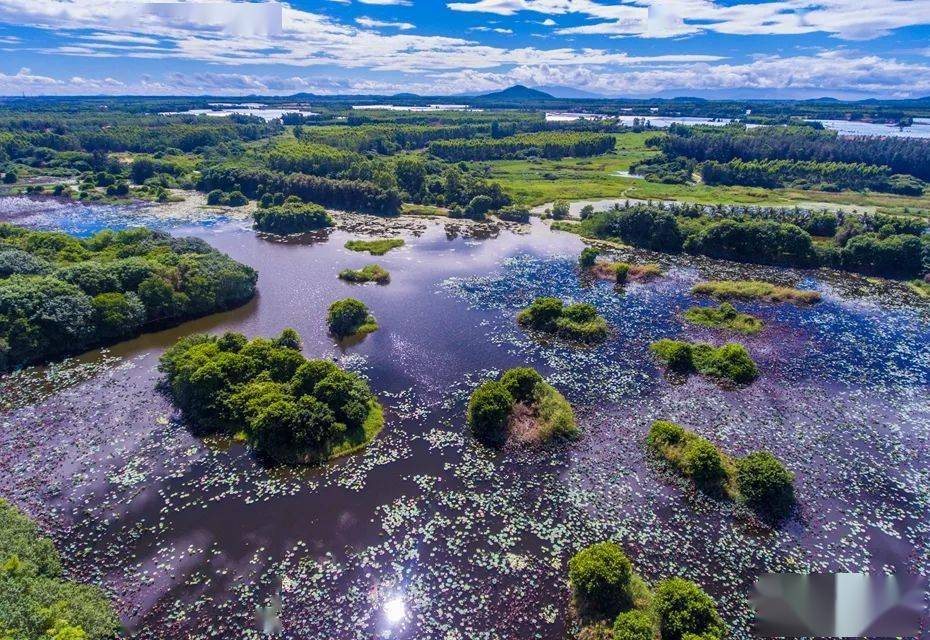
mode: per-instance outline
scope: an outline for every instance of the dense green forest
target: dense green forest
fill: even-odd
[[[672,125],[667,134],[652,138],[646,142],[663,153],[634,163],[633,171],[653,181],[684,184],[690,181],[695,170],[700,169],[702,181],[710,185],[741,185],[774,188],[787,187],[825,191],[868,190],[914,196],[923,195],[930,172],[930,140],[900,137],[840,137],[834,132],[807,126],[767,127],[748,128],[741,125],[718,127]]]
[[[52,541],[40,534],[35,524],[5,500],[0,499],[0,637],[18,640],[102,640],[115,637],[120,623],[107,598],[99,588],[63,578],[61,558]]]
[[[754,209],[750,212],[740,212],[739,208],[710,210],[698,206],[666,207],[647,204],[638,204],[593,214],[580,223],[558,223],[557,228],[578,232],[592,238],[615,239],[634,246],[674,253],[685,252],[741,262],[802,267],[828,266],[859,273],[897,278],[918,278],[930,272],[930,237],[925,233],[926,223],[919,219],[884,216],[849,216],[821,213],[813,214],[774,209]],[[812,231],[833,231],[829,238],[813,238]]]
[[[894,173],[909,174],[922,179],[930,179],[930,140],[900,137],[839,137],[836,132],[806,127],[765,127],[747,128],[739,126],[692,128],[673,124],[667,135],[656,139],[654,144],[669,156],[681,156],[702,162],[708,160],[727,162],[736,159],[746,160],[787,160],[886,166]]]
[[[429,143],[429,153],[449,161],[476,160],[493,160],[532,156],[547,158],[560,158],[568,156],[583,157],[602,154],[611,151],[615,145],[615,137],[606,134],[578,133],[555,133],[520,134],[501,138],[478,138],[463,140],[447,140]]]
[[[176,237],[142,228],[116,232],[106,230],[84,240],[63,233],[34,231],[8,224],[0,224],[0,371],[112,343],[133,335],[151,326],[162,326],[241,305],[254,295],[257,275],[253,269],[234,261],[199,239]]]

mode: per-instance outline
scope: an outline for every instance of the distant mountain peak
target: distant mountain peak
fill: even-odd
[[[521,85],[514,85],[505,89],[495,92],[484,94],[478,97],[485,99],[508,100],[542,100],[555,98],[551,94]]]

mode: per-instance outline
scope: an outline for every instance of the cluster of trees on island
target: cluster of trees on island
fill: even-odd
[[[695,583],[679,577],[673,577],[661,580],[653,591],[635,571],[632,563],[620,545],[607,541],[587,546],[579,551],[569,560],[568,570],[573,606],[584,627],[579,637],[618,640],[722,640],[728,636],[728,629],[718,612],[715,601]]]
[[[542,443],[554,438],[574,438],[579,432],[571,406],[559,392],[549,384],[533,368],[521,367],[508,370],[497,380],[487,380],[474,390],[470,398],[467,413],[467,421],[476,439],[488,446],[501,447],[511,438],[524,442]]]
[[[766,219],[765,213],[742,214],[725,210],[710,212],[694,207],[670,207],[648,204],[634,204],[592,214],[579,223],[553,222],[554,228],[573,231],[591,238],[618,240],[634,246],[671,253],[685,252],[741,262],[799,267],[827,266],[864,274],[908,279],[921,277],[930,271],[930,237],[925,232],[925,223],[920,219],[885,216],[843,217],[825,214],[807,217],[819,230],[836,229],[830,239],[818,238],[817,242],[808,231],[794,223]]]
[[[160,367],[172,397],[198,432],[227,434],[243,438],[263,457],[275,463],[294,464],[316,463],[355,451],[367,444],[383,427],[382,411],[367,383],[356,374],[342,370],[330,360],[308,360],[301,353],[300,338],[294,330],[286,329],[276,339],[256,338],[250,341],[242,334],[226,333],[221,336],[193,335],[181,339],[161,356]]]
[[[648,448],[671,464],[678,472],[692,480],[700,490],[717,497],[726,497],[740,501],[767,519],[776,521],[785,517],[794,506],[794,475],[773,455],[767,451],[757,451],[735,461],[720,451],[718,447],[706,439],[672,422],[658,420],[653,423],[646,440]]]
[[[743,345],[736,343],[728,343],[718,347],[705,343],[693,343],[679,340],[661,339],[649,345],[652,352],[674,372],[685,374],[695,372],[719,380],[742,384],[752,383],[759,375],[759,369]]]
[[[176,238],[161,232],[140,228],[117,232],[105,230],[83,240],[64,233],[36,231],[8,224],[0,224],[0,371],[107,344],[138,334],[145,327],[171,324],[238,306],[254,296],[257,272],[210,247],[205,241],[192,238]]]
[[[253,214],[254,226],[257,230],[278,235],[283,235],[301,233],[317,230],[333,225],[333,220],[322,206],[315,204],[305,204],[299,198],[291,197],[279,205],[260,206],[268,202],[264,200]]]
[[[119,620],[110,603],[101,589],[66,579],[63,575],[61,558],[51,539],[41,536],[36,525],[5,500],[0,499],[0,637],[11,640],[108,640],[115,637],[119,629]]]
[[[637,163],[631,170],[657,182],[684,183],[690,181],[692,173],[699,169],[704,182],[711,185],[741,185],[771,188],[790,187],[830,191],[867,189],[904,195],[922,195],[930,178],[930,140],[900,137],[841,137],[835,132],[804,126],[746,128],[740,124],[721,127],[688,127],[673,124],[667,135],[650,138],[646,143],[662,151],[661,155]]]
[[[332,303],[328,308],[327,323],[330,333],[337,339],[343,339],[355,336],[362,336],[377,330],[379,326],[365,304],[354,298],[347,298]]]
[[[598,315],[595,307],[588,303],[578,303],[566,305],[559,298],[541,297],[533,301],[530,306],[520,312],[517,317],[518,323],[529,329],[559,337],[566,340],[587,343],[594,343],[602,341],[608,336],[609,330],[606,322],[602,316]]]

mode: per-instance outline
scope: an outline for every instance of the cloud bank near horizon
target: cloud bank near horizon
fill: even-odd
[[[867,7],[849,0],[788,0],[724,5],[710,0],[639,0],[609,4],[585,0],[471,0],[439,4],[422,0],[326,0],[302,8],[297,2],[142,2],[127,0],[0,0],[0,47],[8,61],[0,64],[0,94],[185,94],[394,93],[404,91],[434,95],[489,91],[513,84],[569,86],[607,96],[703,92],[809,92],[831,95],[930,96],[930,50],[892,46],[899,32],[930,30],[930,0],[878,0]],[[78,66],[81,73],[57,73],[54,68]],[[754,48],[730,45],[733,40],[757,43]],[[803,43],[784,47],[787,38],[801,38]],[[448,29],[436,28],[436,11]],[[481,21],[466,27],[462,20]]]

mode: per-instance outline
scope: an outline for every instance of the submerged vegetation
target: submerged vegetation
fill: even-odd
[[[390,281],[390,273],[378,264],[370,264],[358,269],[345,269],[338,274],[339,278],[348,282],[355,283],[360,283],[375,282],[379,284],[388,284]]]
[[[176,238],[161,232],[139,228],[116,232],[107,229],[83,240],[58,232],[35,231],[0,223],[0,371],[112,343],[137,334],[148,327],[161,326],[239,306],[254,296],[257,272],[210,247],[205,241],[192,238]]]
[[[754,334],[760,332],[763,327],[763,322],[750,314],[740,313],[729,303],[724,302],[717,307],[692,307],[683,312],[683,317],[689,322],[710,328],[725,329],[747,334]]]
[[[727,627],[717,611],[716,603],[695,583],[676,577],[660,581],[653,593],[633,568],[632,563],[620,546],[612,542],[600,542],[581,549],[568,562],[568,572],[575,609],[591,631],[590,637],[601,637],[616,640],[653,640],[657,637],[673,640],[687,640],[691,638],[706,640],[722,640],[727,634]]]
[[[663,339],[653,343],[650,347],[657,357],[665,363],[671,371],[685,374],[694,372],[723,381],[728,381],[740,384],[749,384],[759,376],[758,367],[741,344],[729,343],[719,347],[704,343],[693,343],[677,340]]]
[[[330,305],[328,310],[327,323],[330,333],[338,339],[343,339],[348,337],[370,333],[378,329],[377,323],[365,304],[355,298],[347,298],[335,302]]]
[[[670,463],[678,472],[692,480],[698,488],[711,495],[739,500],[761,515],[778,520],[786,516],[794,505],[794,477],[775,456],[766,451],[756,451],[741,459],[733,460],[708,440],[672,422],[658,420],[653,423],[646,440],[647,446]]]
[[[35,524],[4,499],[0,498],[0,637],[18,640],[103,640],[115,637],[119,627],[118,618],[107,599],[99,588],[74,582],[63,577],[61,560],[52,540],[39,534]]]
[[[571,406],[557,390],[546,382],[534,369],[524,367],[507,370],[499,380],[490,380],[483,383],[472,393],[467,410],[467,420],[476,439],[489,446],[500,447],[509,439],[521,442],[546,442],[556,437],[569,439],[579,434]]]
[[[291,328],[275,339],[259,338],[248,341],[242,334],[228,333],[221,336],[195,335],[183,338],[161,356],[160,367],[173,399],[199,432],[241,435],[262,456],[276,463],[293,464],[314,464],[354,451],[368,443],[380,430],[383,424],[382,412],[367,383],[355,374],[343,370],[329,360],[307,360],[300,352],[300,338]]]
[[[790,302],[796,304],[813,304],[821,301],[821,295],[818,291],[802,290],[777,286],[770,283],[758,281],[707,281],[695,285],[692,289],[692,293],[700,295],[707,295],[720,300],[755,300],[769,302]]]
[[[578,303],[565,306],[561,299],[544,297],[535,299],[532,304],[518,314],[517,320],[520,325],[533,330],[554,335],[565,340],[586,343],[595,343],[606,339],[608,332],[607,324],[603,317],[599,316],[594,306],[587,303]]]
[[[345,243],[345,248],[352,251],[365,252],[378,256],[383,255],[392,249],[404,246],[405,240],[398,238],[384,238],[386,239],[364,240],[350,240]]]

